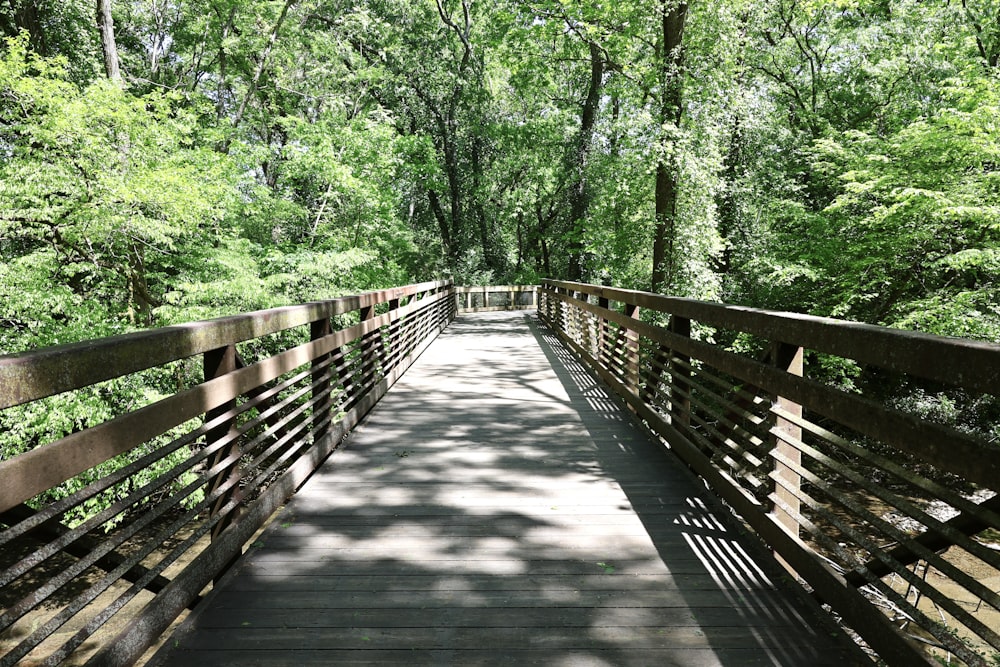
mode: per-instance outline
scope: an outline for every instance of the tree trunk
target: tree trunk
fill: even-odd
[[[232,7],[228,16],[223,19],[218,46],[218,67],[219,77],[216,95],[216,117],[220,121],[226,116],[226,102],[228,98],[228,59],[226,51],[226,44],[229,39],[235,17],[236,7]],[[223,18],[219,12],[219,19]]]
[[[461,113],[467,90],[466,85],[470,70],[480,78],[482,71],[476,72],[480,63],[475,62],[471,37],[472,25],[471,0],[461,0],[462,13],[460,18],[446,10],[443,0],[436,0],[435,5],[442,23],[459,38],[462,44],[462,56],[457,66],[457,75],[449,96],[443,102],[443,113],[437,110],[436,105],[430,103],[432,95],[423,95],[436,118],[440,136],[440,143],[449,190],[451,224],[450,229],[451,260],[456,266],[463,251],[471,245],[469,237],[471,220],[466,222],[466,215],[476,215],[476,203],[467,193],[463,167],[466,147],[463,143],[460,129],[462,120]]]
[[[743,136],[742,119],[739,114],[734,114],[728,145],[724,158],[725,167],[722,175],[723,187],[717,203],[718,230],[725,244],[720,255],[714,263],[713,270],[725,278],[732,269],[732,258],[736,235],[739,225],[739,200],[738,189],[741,185],[740,174],[745,165],[744,152],[745,141]]]
[[[442,141],[445,172],[448,184],[450,219],[451,254],[453,260],[457,261],[466,244],[463,199],[463,181],[459,161],[458,151],[451,128],[456,126],[453,114],[449,114],[448,122],[442,124]]]
[[[662,21],[660,114],[661,138],[655,178],[655,222],[651,291],[670,290],[675,277],[675,252],[678,181],[677,141],[683,112],[683,36],[688,6],[686,2],[676,2],[672,0],[661,0],[661,13]]]
[[[115,39],[114,26],[111,9],[111,0],[97,0],[97,6],[96,17],[100,34],[105,72],[109,80],[121,83],[120,63],[118,51]]]
[[[482,185],[485,168],[483,161],[487,152],[481,132],[476,128],[471,144],[472,182],[471,200],[479,230],[484,262],[486,266],[493,274],[494,279],[498,280],[505,276],[508,270],[508,261],[502,245],[502,237],[494,223],[493,225],[487,215]],[[482,118],[484,114],[479,110],[476,117]]]
[[[445,255],[452,258],[454,252],[453,241],[451,237],[449,224],[440,201],[438,193],[433,188],[428,188],[427,193],[430,207],[435,218],[438,223]]]
[[[587,171],[600,98],[603,87],[605,64],[602,52],[596,43],[589,42],[591,73],[587,96],[582,107],[580,128],[570,167],[574,180],[569,190],[570,202],[570,239],[568,243],[569,261],[567,276],[569,280],[580,281],[583,277],[583,236],[586,226],[586,219],[589,209],[590,195],[587,177]]]
[[[5,25],[5,32],[12,37],[17,35],[19,30],[26,30],[29,35],[29,43],[33,51],[42,56],[48,55],[47,43],[42,22],[38,14],[37,4],[35,0],[9,0],[14,22],[13,26]]]
[[[291,7],[295,4],[296,0],[286,0],[269,34],[268,40],[258,60],[253,76],[233,118],[231,124],[233,128],[238,128],[242,121],[250,101],[257,93],[260,80],[263,73],[269,62],[270,55],[276,42],[282,26]],[[224,141],[224,152],[228,152],[231,137]]]
[[[525,217],[523,211],[518,211],[516,219],[516,229],[517,257],[515,270],[519,275],[523,265],[525,248],[524,235]]]

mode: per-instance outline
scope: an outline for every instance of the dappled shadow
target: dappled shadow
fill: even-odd
[[[846,660],[772,584],[773,578],[755,564],[687,475],[634,426],[629,416],[524,313],[490,313],[463,317],[450,327],[403,378],[344,446],[317,472],[176,638],[176,647],[157,656],[156,664],[248,664],[651,665],[841,664]]]
[[[738,618],[738,622],[767,655],[768,664],[785,665],[815,665],[817,652],[835,652],[845,664],[868,661],[842,634],[830,618],[796,586],[763,545],[745,531],[715,497],[707,493],[702,482],[652,436],[623,438],[607,432],[607,426],[629,421],[637,431],[645,432],[625,405],[559,341],[553,332],[540,322],[531,321],[528,325],[572,400],[579,402],[581,411],[590,411],[595,420],[586,422],[598,447],[614,457],[620,453],[650,462],[660,458],[672,464],[664,479],[671,481],[659,490],[667,495],[651,494],[648,485],[625,476],[617,478],[666,564],[693,556]],[[711,644],[726,647],[728,634],[715,635],[716,620],[701,603],[697,589],[686,589],[692,609]],[[660,501],[674,501],[673,512],[648,511]],[[803,643],[787,641],[790,634],[809,640]],[[844,641],[830,642],[834,636],[842,637]]]

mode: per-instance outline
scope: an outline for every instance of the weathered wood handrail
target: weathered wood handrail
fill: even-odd
[[[249,539],[340,442],[345,433],[371,408],[420,353],[455,316],[455,292],[451,282],[431,282],[303,305],[276,309],[0,357],[0,410],[47,399],[53,411],[68,394],[87,386],[203,355],[204,380],[158,401],[69,434],[0,463],[0,564],[2,667],[26,660],[53,665],[74,654],[117,614],[131,620],[93,656],[88,664],[129,664],[135,661],[239,554]],[[77,525],[67,525],[66,515],[90,503],[98,507]],[[268,351],[245,361],[237,345],[247,343]],[[68,636],[56,633],[71,619],[78,630]],[[72,487],[53,501],[49,492],[62,484]],[[151,464],[169,462],[152,478]]]
[[[849,359],[871,373],[889,374],[895,381],[928,382],[959,388],[971,397],[1000,397],[1000,346],[821,318],[680,299],[649,293],[560,281],[545,281],[540,288],[539,316],[626,401],[656,435],[714,489],[809,587],[853,628],[880,658],[892,665],[937,664],[922,647],[932,646],[971,665],[988,665],[1000,654],[1000,594],[994,584],[1000,572],[1000,551],[982,539],[983,531],[1000,531],[1000,446],[977,435],[950,428],[884,404],[878,397],[843,390],[809,378],[803,353]],[[710,341],[711,333],[721,339],[749,338],[762,353],[751,357]]]

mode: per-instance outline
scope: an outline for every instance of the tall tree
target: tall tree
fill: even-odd
[[[100,35],[105,75],[112,81],[120,84],[122,80],[120,69],[120,59],[115,37],[114,21],[112,15],[111,0],[97,0],[96,17]]]
[[[599,45],[593,41],[587,41],[590,74],[584,99],[580,108],[580,118],[577,136],[570,149],[568,170],[570,174],[570,187],[568,188],[570,229],[567,238],[567,250],[569,257],[567,276],[570,280],[579,281],[584,278],[583,257],[584,246],[582,238],[588,221],[591,194],[589,182],[589,174],[590,156],[593,149],[594,132],[604,83],[605,71],[605,57]]]
[[[278,15],[268,33],[267,40],[257,58],[253,73],[242,98],[232,118],[231,123],[234,128],[241,124],[250,102],[257,94],[261,78],[269,64],[269,60],[282,27],[286,19],[290,8],[295,4],[296,0],[285,0]]]
[[[678,142],[683,114],[684,64],[684,33],[688,10],[688,3],[680,0],[660,0],[660,17],[661,33],[658,48],[660,77],[659,110],[660,138],[655,177],[655,218],[651,288],[654,292],[670,288],[674,275],[675,247],[674,242],[677,232],[677,206],[679,189]]]
[[[47,39],[37,3],[33,0],[9,0],[10,13],[9,18],[4,13],[0,13],[0,22],[6,35],[11,37],[16,36],[21,29],[29,34],[30,45],[35,52],[41,55],[47,55],[48,50]]]

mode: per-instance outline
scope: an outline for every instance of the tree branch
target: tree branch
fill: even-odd
[[[275,44],[280,30],[289,10],[296,0],[286,0],[279,15],[270,33],[268,41],[260,56],[250,84],[232,121],[232,128],[238,127],[242,120],[251,97],[257,93],[259,81],[268,63],[270,54]],[[227,139],[226,149],[230,143]]]

